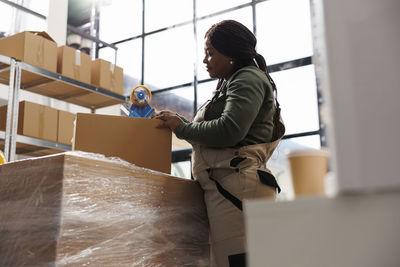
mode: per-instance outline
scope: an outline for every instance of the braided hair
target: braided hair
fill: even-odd
[[[209,39],[212,46],[222,54],[235,60],[235,64],[233,70],[235,72],[240,69],[247,66],[256,66],[264,72],[268,78],[275,94],[275,107],[276,109],[275,116],[278,120],[280,116],[280,110],[279,103],[277,100],[277,91],[276,86],[267,69],[267,65],[264,57],[256,52],[256,48],[257,40],[253,33],[244,25],[234,20],[224,20],[215,24],[206,32],[205,37]],[[217,91],[221,87],[224,81],[222,77],[218,82],[217,87]]]

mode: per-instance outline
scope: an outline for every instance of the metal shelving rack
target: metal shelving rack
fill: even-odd
[[[19,104],[19,90],[25,90],[64,101],[70,103],[89,108],[94,112],[95,109],[112,105],[124,103],[127,99],[126,97],[104,89],[72,79],[68,77],[39,68],[0,54],[0,83],[8,84],[8,103],[5,132],[0,130],[0,139],[4,141],[4,153],[7,161],[14,161],[17,149],[22,153],[41,155],[39,151],[45,154],[49,154],[72,149],[71,145],[67,145],[59,143],[21,135],[17,135]],[[68,94],[57,94],[57,85],[67,86],[73,90]],[[49,86],[55,90],[44,90],[40,87]],[[24,75],[29,76],[31,80],[24,82]],[[22,145],[22,148],[17,146],[18,144]],[[80,99],[84,96],[84,100]]]

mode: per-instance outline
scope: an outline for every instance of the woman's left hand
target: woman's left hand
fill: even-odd
[[[158,128],[168,128],[174,131],[177,126],[182,123],[182,120],[173,112],[168,110],[165,110],[158,112],[154,118],[163,121],[161,122],[163,123],[156,127]]]

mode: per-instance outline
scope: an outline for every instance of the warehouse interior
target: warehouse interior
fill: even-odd
[[[134,90],[140,89],[151,96],[147,106],[158,111],[168,109],[192,120],[203,104],[213,96],[219,79],[209,77],[203,62],[205,34],[213,24],[228,19],[239,21],[257,37],[257,52],[265,57],[269,73],[277,87],[277,95],[286,132],[266,165],[282,189],[275,199],[250,199],[243,202],[246,231],[246,264],[236,266],[399,266],[400,216],[397,210],[400,203],[400,172],[398,161],[400,126],[399,84],[400,4],[397,0],[219,0],[133,0],[0,0],[0,193],[0,266],[212,266],[207,215],[201,188],[193,178],[192,145],[166,129],[156,129],[157,119],[132,120]]]

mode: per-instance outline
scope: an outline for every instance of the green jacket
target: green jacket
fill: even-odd
[[[225,84],[221,90],[219,97],[209,105],[205,113],[205,120],[200,122],[189,122],[186,120],[175,128],[175,133],[178,138],[187,140],[192,143],[213,147],[238,147],[262,143],[270,142],[272,137],[274,108],[274,96],[272,87],[266,75],[258,67],[249,66],[240,69],[233,74]]]

